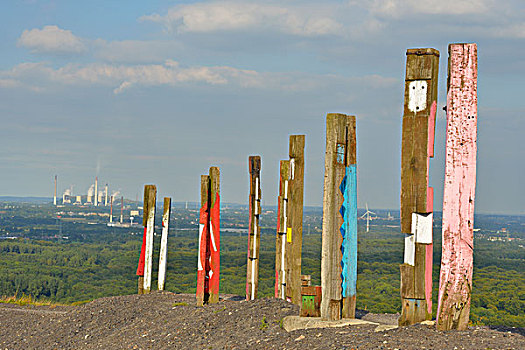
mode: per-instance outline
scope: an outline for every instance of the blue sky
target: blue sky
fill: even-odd
[[[433,47],[441,52],[438,106],[446,105],[447,45],[456,42],[477,42],[479,58],[479,92],[477,212],[525,214],[525,170],[522,141],[525,112],[522,83],[525,71],[525,3],[520,0],[480,0],[258,1],[27,1],[5,1],[0,4],[0,140],[1,195],[52,195],[54,173],[59,175],[59,192],[73,185],[73,194],[85,193],[98,173],[101,182],[133,199],[147,182],[157,184],[160,196],[171,196],[176,201],[198,201],[200,177],[212,164],[221,167],[222,201],[244,203],[248,194],[247,157],[254,154],[261,154],[263,202],[276,204],[279,159],[287,159],[288,135],[306,133],[305,205],[322,205],[326,113],[333,112],[357,115],[359,192],[359,205],[375,208],[399,208],[401,123],[406,48]],[[431,162],[431,184],[435,189],[435,209],[441,208],[444,167],[445,116],[439,107],[434,158]]]

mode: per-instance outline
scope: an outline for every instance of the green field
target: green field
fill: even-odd
[[[21,238],[0,241],[0,296],[30,295],[37,299],[45,299],[58,302],[69,303],[102,297],[135,293],[137,280],[135,273],[141,242],[141,235],[130,235],[128,231],[117,233],[107,233],[87,242],[53,241]],[[491,242],[485,239],[475,239],[474,272],[471,317],[472,324],[503,325],[525,327],[525,261],[522,247],[512,242]],[[403,259],[403,235],[376,227],[373,233],[359,233],[359,248],[357,307],[374,312],[396,313],[400,311],[399,280],[399,264]],[[173,231],[170,237],[166,289],[173,292],[194,293],[196,279],[197,231]],[[221,238],[221,293],[244,295],[245,289],[247,237],[223,234]],[[274,267],[275,235],[268,233],[261,237],[259,297],[273,296],[274,286]],[[304,235],[303,248],[303,274],[312,274],[312,284],[320,284],[320,260],[321,238],[319,233]],[[440,254],[440,241],[434,244],[434,314],[436,307]],[[155,246],[158,251],[160,237],[156,236]],[[156,287],[156,267],[152,288]],[[441,232],[435,232],[435,237],[439,237]]]

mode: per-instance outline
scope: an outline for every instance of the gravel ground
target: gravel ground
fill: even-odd
[[[249,349],[525,349],[525,330],[521,328],[504,328],[474,327],[466,331],[438,332],[434,327],[418,325],[374,333],[375,325],[350,326],[341,328],[298,330],[289,333],[282,329],[281,319],[287,315],[298,315],[298,308],[281,300],[269,298],[246,302],[238,297],[226,296],[217,304],[196,308],[194,295],[155,292],[148,295],[134,295],[104,298],[76,307],[19,306],[0,303],[0,350],[23,349]],[[362,319],[388,324],[396,321],[396,315],[377,315],[360,313]]]

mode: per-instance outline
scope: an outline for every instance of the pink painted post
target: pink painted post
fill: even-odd
[[[446,162],[443,207],[442,242],[442,255],[438,301],[437,328],[441,330],[447,330],[454,329],[463,330],[468,328],[472,283],[473,259],[473,228],[476,175],[477,107],[477,44],[449,44],[449,65],[447,110]]]

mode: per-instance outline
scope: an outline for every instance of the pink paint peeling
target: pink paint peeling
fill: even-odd
[[[430,315],[432,312],[432,278],[433,256],[433,244],[426,244],[426,252],[425,258],[426,256],[425,267],[425,296],[427,304],[427,311]]]
[[[437,319],[438,328],[449,329],[453,325],[459,329],[464,329],[468,326],[470,303],[470,292],[472,285],[473,253],[473,233],[474,203],[476,179],[477,127],[477,44],[451,44],[449,48],[450,59],[449,70],[449,87],[447,99],[447,125],[445,181],[444,187],[442,235],[443,239]]]

